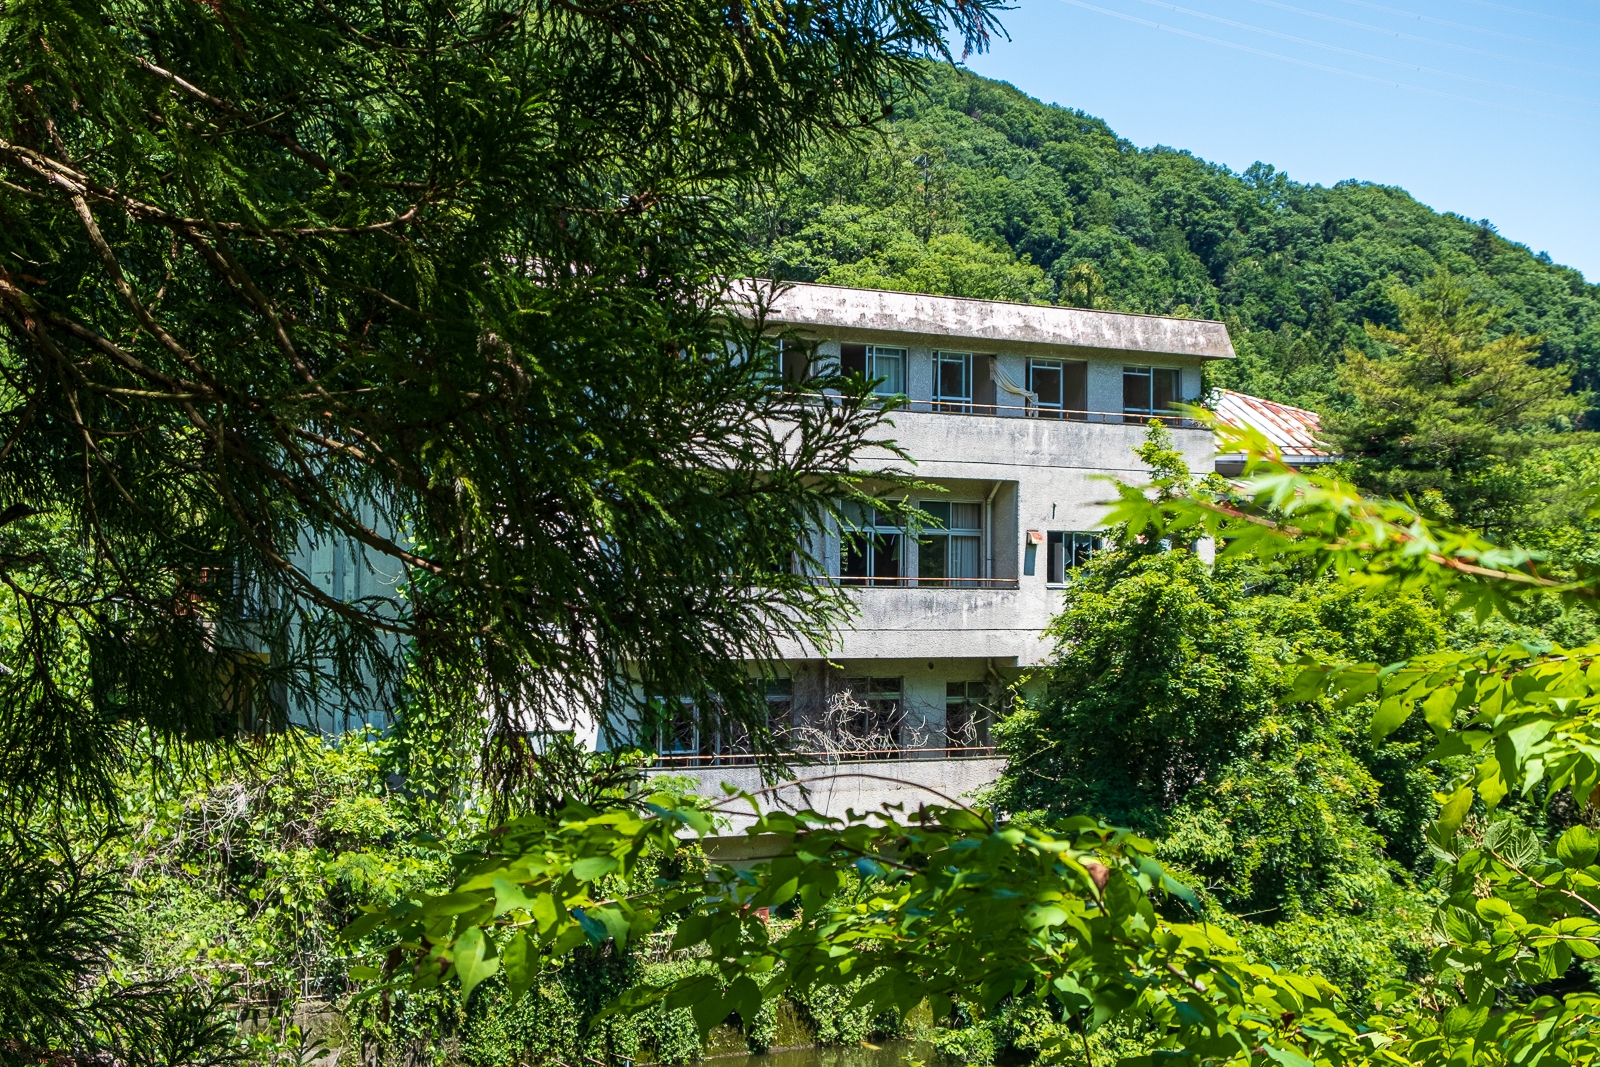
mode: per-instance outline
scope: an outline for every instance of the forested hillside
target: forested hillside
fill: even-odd
[[[899,110],[886,135],[857,158],[835,152],[808,159],[771,206],[751,207],[744,213],[752,242],[778,277],[969,296],[1050,302],[1226,320],[1241,359],[1217,372],[1217,383],[1319,408],[1343,406],[1330,370],[1347,346],[1372,349],[1362,324],[1396,325],[1398,312],[1388,291],[1397,282],[1413,285],[1441,264],[1468,280],[1477,298],[1504,312],[1500,328],[1542,335],[1541,362],[1572,364],[1578,389],[1600,387],[1600,287],[1497,233],[1491,224],[1432,211],[1402,190],[1351,180],[1329,187],[1297,183],[1261,162],[1239,175],[1178,149],[1134,147],[1097,118],[1032,99],[1005,84],[930,63],[925,94]]]

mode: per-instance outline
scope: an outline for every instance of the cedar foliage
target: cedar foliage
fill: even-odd
[[[296,716],[344,727],[393,706],[407,661],[438,704],[471,715],[487,702],[493,767],[506,788],[531,773],[527,730],[613,720],[632,695],[612,681],[637,671],[646,696],[692,696],[708,720],[765,724],[765,700],[746,683],[744,661],[772,659],[777,637],[820,635],[845,602],[786,566],[834,500],[859,494],[849,461],[868,442],[886,443],[880,407],[846,384],[840,402],[820,406],[768,387],[761,358],[732,319],[760,315],[760,295],[727,287],[742,253],[723,197],[771,180],[807,150],[848,151],[852,137],[879,121],[922,55],[945,55],[944,30],[980,48],[994,24],[988,0],[879,0],[840,12],[802,2],[774,5],[499,3],[296,3],[25,0],[0,18],[0,348],[0,611],[0,808],[15,815],[39,800],[111,804],[115,771],[138,741],[213,743]],[[376,576],[360,596],[342,596],[311,572],[311,557],[330,551]]]

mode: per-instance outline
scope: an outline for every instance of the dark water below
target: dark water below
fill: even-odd
[[[930,1043],[907,1040],[888,1040],[871,1047],[865,1045],[801,1048],[757,1054],[721,1056],[709,1061],[715,1067],[947,1067],[946,1062]]]

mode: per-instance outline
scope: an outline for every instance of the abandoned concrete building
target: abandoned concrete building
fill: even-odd
[[[783,373],[791,382],[829,364],[879,380],[876,389],[908,398],[894,417],[894,438],[916,460],[915,476],[946,491],[918,495],[915,501],[943,527],[909,533],[876,511],[820,532],[815,557],[856,603],[859,614],[828,649],[785,648],[785,676],[768,691],[775,722],[789,724],[791,746],[822,764],[892,761],[853,775],[815,775],[823,794],[810,800],[828,811],[925,800],[928,788],[953,797],[991,780],[998,771],[988,728],[1007,689],[1050,652],[1044,634],[1074,569],[1098,548],[1109,478],[1140,481],[1146,474],[1135,455],[1150,417],[1200,398],[1202,364],[1234,356],[1226,329],[1218,322],[799,284],[780,292],[767,320],[771,332],[784,332]],[[688,718],[659,726],[651,739],[662,771],[754,788],[760,779],[749,758],[715,737],[701,737]],[[1211,469],[1213,435],[1201,425],[1175,416],[1165,421],[1193,470]]]

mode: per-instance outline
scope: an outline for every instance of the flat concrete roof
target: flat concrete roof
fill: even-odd
[[[1232,359],[1235,354],[1225,326],[1220,322],[1041,305],[872,290],[796,282],[778,291],[768,316],[770,324],[826,333],[845,339],[867,334],[898,334],[906,337],[947,338],[971,348],[1072,348],[1182,356],[1201,359]]]

